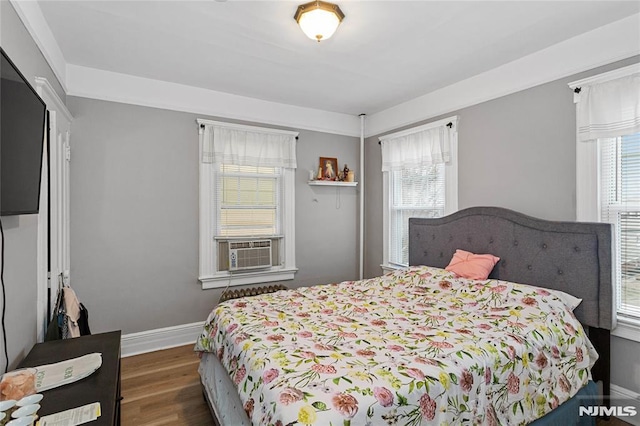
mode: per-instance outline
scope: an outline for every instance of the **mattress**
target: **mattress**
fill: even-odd
[[[374,279],[311,287],[225,302],[213,310],[196,345],[196,350],[214,353],[220,360],[243,405],[244,410],[254,425],[276,425],[289,423],[335,425],[399,424],[411,426],[423,423],[526,424],[545,415],[576,394],[590,379],[590,368],[597,357],[581,326],[559,294],[542,288],[494,280],[476,281],[461,279],[444,270],[427,267],[413,267]]]

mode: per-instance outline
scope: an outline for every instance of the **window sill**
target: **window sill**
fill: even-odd
[[[611,335],[633,341],[640,342],[640,321],[636,319],[632,319],[628,317],[619,316],[616,328],[612,330]]]
[[[203,290],[253,284],[257,284],[278,281],[293,280],[298,268],[290,268],[288,269],[278,269],[254,272],[236,273],[232,274],[227,272],[221,273],[217,275],[208,277],[200,277],[199,280],[202,284]]]
[[[398,270],[406,269],[407,268],[399,265],[389,264],[380,264],[380,266],[382,269],[384,274]]]

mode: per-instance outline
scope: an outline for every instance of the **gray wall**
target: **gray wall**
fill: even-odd
[[[459,165],[459,209],[474,206],[501,206],[545,219],[570,221],[576,219],[576,152],[575,109],[573,95],[567,83],[638,62],[640,57],[635,57],[592,70],[407,126],[411,127],[453,115],[459,115],[458,139]],[[365,212],[365,276],[369,277],[381,274],[382,252],[382,187],[381,154],[377,136],[366,139],[365,156],[366,169]],[[612,337],[612,382],[640,394],[640,343]]]
[[[6,313],[7,343],[10,369],[20,362],[36,341],[36,315],[37,281],[36,269],[37,253],[37,215],[2,217],[5,236],[5,264],[4,279],[6,287],[6,295],[7,309]],[[17,15],[8,1],[0,1],[0,45],[32,85],[36,76],[46,77],[64,100],[64,94],[59,83]],[[0,368],[4,370],[4,356],[0,356]],[[3,344],[0,338],[0,349]]]
[[[71,253],[72,285],[89,311],[91,329],[96,332],[117,329],[130,333],[205,320],[220,296],[220,290],[202,290],[197,278],[198,268],[198,136],[196,118],[208,118],[192,114],[74,97],[68,97],[68,106],[73,115],[71,179]],[[337,157],[341,164],[355,165],[358,157],[358,139],[302,130],[297,144],[296,201],[296,252],[298,272],[294,281],[284,282],[291,287],[357,278],[357,193],[355,188],[340,188],[338,195],[335,187],[311,187],[306,184],[309,169],[317,169],[319,156]]]
[[[572,81],[638,62],[639,56],[599,68],[426,120],[385,133],[390,133],[455,115],[459,116],[458,133],[458,197],[459,209],[474,206],[498,206],[508,208],[541,218],[553,220],[576,220],[576,155],[575,106],[572,93],[567,84]],[[372,277],[381,274],[382,252],[382,187],[381,154],[377,135],[365,140],[365,246],[365,276]]]
[[[60,98],[65,101],[66,95],[57,78],[22,22],[18,16],[10,2],[4,0],[0,2],[0,17],[1,21],[0,34],[0,43],[3,49],[11,59],[19,68],[32,85],[34,82],[34,77],[45,77],[53,87]]]

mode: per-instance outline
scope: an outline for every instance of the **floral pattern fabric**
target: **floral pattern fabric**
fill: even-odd
[[[476,281],[460,278],[442,269],[420,266],[365,280],[301,288],[224,302],[212,311],[196,344],[196,351],[215,352],[236,385],[245,410],[254,425],[397,425],[456,424],[509,425],[526,424],[544,415],[574,395],[591,378],[590,368],[598,357],[581,325],[559,298],[542,288],[495,280]]]

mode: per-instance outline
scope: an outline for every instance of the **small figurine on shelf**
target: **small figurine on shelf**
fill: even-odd
[[[345,179],[346,181],[349,171],[350,171],[346,163],[343,170],[344,181]]]
[[[317,180],[322,180],[323,178],[323,170],[321,165],[318,169]]]

